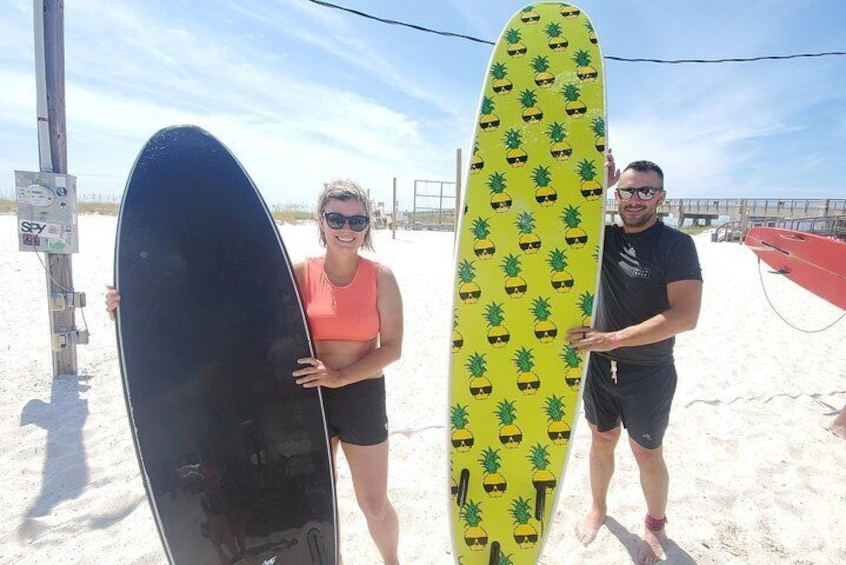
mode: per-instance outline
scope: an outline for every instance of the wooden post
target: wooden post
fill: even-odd
[[[461,148],[456,148],[456,179],[455,200],[454,205],[455,209],[454,224],[454,243],[457,241],[462,203],[462,152]]]
[[[391,225],[392,233],[392,239],[396,239],[397,212],[397,181],[396,177],[393,177],[392,190],[392,221]]]
[[[64,64],[63,0],[34,0],[34,17],[38,139],[41,171],[62,174],[67,174],[67,158]],[[77,374],[76,330],[74,304],[67,304],[63,309],[55,311],[50,307],[50,326],[54,376]],[[73,291],[72,263],[70,254],[46,253],[47,269],[48,304],[52,304],[50,297],[59,295],[66,296]]]

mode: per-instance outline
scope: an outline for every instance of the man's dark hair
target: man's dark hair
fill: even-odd
[[[630,170],[634,170],[638,172],[655,172],[661,181],[661,187],[663,190],[664,176],[662,169],[656,164],[650,161],[640,160],[631,163],[625,167],[624,171]]]

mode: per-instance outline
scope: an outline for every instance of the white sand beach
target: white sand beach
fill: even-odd
[[[755,255],[739,244],[713,243],[706,233],[696,238],[705,277],[704,305],[698,329],[677,339],[676,352],[680,380],[665,446],[670,473],[668,564],[846,564],[846,444],[826,429],[846,400],[846,319],[823,333],[802,333],[776,317],[763,295]],[[44,269],[37,254],[17,251],[15,216],[0,216],[0,286],[3,290],[0,349],[0,563],[53,564],[157,564],[166,562],[140,477],[124,403],[113,325],[102,307],[105,284],[111,281],[116,218],[90,215],[79,217],[80,253],[73,257],[75,287],[87,293],[89,305],[76,321],[91,330],[91,344],[78,347],[79,376],[53,379]],[[405,356],[388,371],[388,408],[392,431],[390,496],[400,516],[402,562],[438,565],[453,563],[449,539],[446,471],[447,375],[451,314],[453,233],[398,231],[396,241],[385,231],[376,233],[376,256],[395,270],[404,297],[406,317]],[[588,429],[581,413],[556,518],[541,564],[627,564],[635,553],[645,511],[636,466],[627,445],[621,441],[609,499],[609,520],[592,545],[583,549],[572,535],[573,525],[588,507]],[[773,303],[785,317],[807,330],[824,327],[844,313],[788,281],[765,273],[764,281]],[[342,462],[338,478],[342,547],[346,565],[372,565],[380,562],[355,501],[348,471]],[[282,226],[282,233],[294,257],[318,250],[315,226]]]

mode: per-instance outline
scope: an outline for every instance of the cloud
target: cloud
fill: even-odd
[[[439,159],[451,168],[451,155],[438,155],[437,145],[425,138],[420,122],[406,113],[330,81],[319,82],[299,76],[284,54],[267,52],[212,31],[211,27],[190,28],[175,18],[154,17],[133,5],[81,1],[67,17],[67,105],[70,173],[79,175],[82,192],[121,192],[133,160],[145,141],[159,128],[178,123],[193,123],[209,129],[234,151],[262,189],[268,201],[310,202],[321,183],[334,177],[353,177],[388,194],[391,176],[431,173]],[[1,70],[5,87],[0,99],[24,110],[34,105],[34,81],[26,73]],[[437,100],[407,82],[384,61],[376,65],[384,80],[419,97]],[[360,41],[353,39],[333,48],[331,40],[322,45],[332,52],[356,51],[344,60],[377,59]],[[16,111],[2,122],[34,127],[34,112]]]
[[[210,0],[199,16],[195,8],[165,2],[125,3],[77,0],[65,7],[69,164],[85,192],[120,192],[135,156],[154,130],[177,123],[196,123],[220,137],[244,163],[270,202],[310,202],[319,185],[332,177],[350,177],[381,192],[380,199],[387,200],[392,176],[399,176],[401,197],[409,204],[413,178],[453,179],[455,147],[463,147],[466,165],[477,102],[490,48],[377,23],[301,1],[279,0],[248,5],[226,0]],[[620,161],[650,157],[666,167],[675,196],[723,193],[810,190],[838,166],[846,125],[846,100],[842,94],[843,58],[790,63],[667,67],[607,62],[609,141]],[[624,2],[614,9],[591,9],[606,52],[618,55],[688,56],[751,55],[784,50],[804,39],[817,43],[844,33],[831,27],[797,34],[805,9],[771,14],[759,2],[720,21],[718,35],[714,18],[721,5],[671,6]],[[13,0],[0,23],[0,133],[0,166],[23,169],[36,159],[31,5],[24,0]],[[492,39],[514,10],[478,0],[447,0],[419,9],[409,4],[386,11],[392,17]]]

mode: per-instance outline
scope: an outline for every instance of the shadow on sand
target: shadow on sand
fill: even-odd
[[[631,532],[614,519],[610,517],[606,519],[605,525],[613,535],[617,538],[630,554],[633,562],[637,559],[639,547],[642,542],[640,535]],[[667,538],[664,544],[664,548],[666,555],[666,561],[662,561],[661,564],[674,565],[696,565],[696,561],[686,552],[675,543],[671,538]]]
[[[30,400],[24,407],[21,414],[21,426],[33,424],[47,430],[45,457],[40,491],[26,512],[19,528],[19,538],[32,539],[39,534],[40,526],[34,519],[50,515],[55,506],[64,501],[76,498],[83,492],[90,479],[83,439],[83,427],[88,415],[87,399],[80,398],[80,393],[89,390],[88,385],[83,383],[91,377],[72,375],[60,375],[52,380],[50,403],[46,403],[39,399]]]

